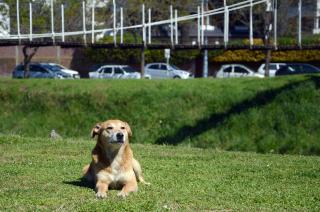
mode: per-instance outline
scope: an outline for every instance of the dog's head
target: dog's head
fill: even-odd
[[[125,144],[129,142],[129,137],[132,136],[132,132],[128,123],[118,120],[109,120],[104,122],[96,124],[96,126],[92,129],[91,133],[91,137],[93,138],[98,135],[98,141],[105,142],[108,144],[112,144],[119,145]]]

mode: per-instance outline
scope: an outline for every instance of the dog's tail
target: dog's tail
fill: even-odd
[[[132,162],[133,168],[133,170],[135,174],[137,181],[142,183],[146,185],[150,185],[150,183],[146,182],[143,177],[142,175],[142,171],[141,167],[139,163],[136,159],[133,158],[133,164]]]

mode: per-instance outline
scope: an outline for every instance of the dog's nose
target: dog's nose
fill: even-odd
[[[116,134],[117,140],[123,140],[124,134],[120,132],[121,133],[118,133]]]

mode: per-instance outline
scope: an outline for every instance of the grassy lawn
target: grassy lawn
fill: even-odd
[[[123,200],[116,196],[117,191],[110,191],[108,198],[104,200],[97,200],[91,187],[80,179],[82,167],[90,161],[90,152],[94,145],[94,141],[89,139],[68,139],[54,142],[48,139],[28,138],[0,135],[0,211],[33,211],[37,210],[96,211],[154,211],[179,210],[184,211],[233,210],[258,211],[262,210],[271,211],[287,210],[308,211],[320,211],[320,158],[312,156],[302,156],[248,153],[218,151],[211,149],[201,149],[184,146],[171,146],[144,144],[132,144],[135,156],[141,163],[144,170],[146,180],[153,184],[149,186],[139,185],[139,192],[134,194]]]

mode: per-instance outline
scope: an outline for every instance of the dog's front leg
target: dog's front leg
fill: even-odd
[[[102,199],[107,197],[108,185],[108,183],[102,181],[98,181],[96,185],[96,196],[97,198],[101,198]]]
[[[111,181],[109,174],[104,172],[100,172],[102,173],[97,174],[96,193],[97,191],[96,196],[97,198],[101,198],[102,199],[107,197],[107,193],[109,185]]]
[[[121,192],[118,193],[118,197],[119,196],[124,198],[128,196],[130,192],[136,192],[138,189],[137,183],[136,179],[132,179],[132,180],[125,183],[121,191]]]

